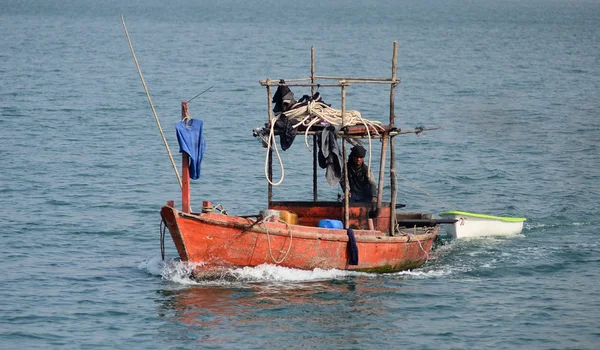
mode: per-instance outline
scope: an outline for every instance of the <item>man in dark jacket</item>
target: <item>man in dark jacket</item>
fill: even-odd
[[[348,181],[350,185],[350,202],[367,202],[371,203],[377,201],[377,189],[372,171],[369,168],[364,162],[364,158],[366,154],[366,149],[359,145],[352,147],[347,164],[348,172]],[[342,182],[342,187],[344,190],[344,185]]]

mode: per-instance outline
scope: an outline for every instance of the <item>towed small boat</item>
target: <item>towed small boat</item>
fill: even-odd
[[[518,234],[522,232],[524,222],[527,218],[517,217],[504,217],[458,211],[449,211],[438,214],[443,218],[456,221],[451,225],[447,225],[446,228],[449,234],[454,238],[480,237],[489,236],[506,236]]]
[[[184,262],[195,263],[194,275],[201,278],[218,275],[231,268],[250,267],[266,264],[308,270],[319,268],[384,273],[418,268],[427,261],[432,245],[440,230],[440,220],[433,219],[431,214],[397,212],[396,198],[394,137],[402,134],[421,133],[438,127],[403,130],[394,127],[394,101],[395,87],[401,81],[396,76],[397,46],[395,41],[391,78],[353,78],[318,76],[314,75],[314,47],[311,53],[312,72],[310,78],[272,80],[267,79],[259,83],[267,89],[269,121],[262,130],[255,131],[255,136],[261,136],[263,145],[267,150],[265,161],[265,175],[268,183],[267,204],[250,215],[231,215],[221,208],[213,207],[210,201],[203,201],[201,211],[192,212],[190,202],[190,168],[200,169],[179,139],[182,152],[182,196],[181,209],[176,209],[173,201],[169,201],[160,211],[162,222],[170,233],[180,258]],[[344,183],[348,183],[347,154],[347,143],[354,143],[359,139],[378,140],[382,143],[379,166],[379,179],[376,202],[351,202],[348,186],[344,188],[342,201],[322,201],[317,198],[317,163],[321,168],[321,155],[325,158],[322,141],[327,137],[329,147],[338,148],[338,158]],[[282,138],[289,135],[289,130],[277,130],[276,125],[285,118],[284,125],[292,125],[296,132],[304,134],[305,144],[309,147],[308,139],[312,137],[313,167],[313,201],[273,201],[273,187],[282,182],[273,181],[273,160],[277,147],[274,136],[278,135]],[[365,120],[355,111],[346,111],[345,91],[350,84],[390,84],[390,124],[385,126]],[[317,88],[341,87],[341,110],[335,110],[321,101]],[[294,86],[310,87],[313,95],[295,103],[289,88]],[[390,202],[383,202],[384,178],[389,147]],[[182,103],[182,119],[189,125],[188,101]],[[192,149],[201,147],[202,141],[194,140]],[[278,87],[272,100],[271,87]],[[284,115],[281,110],[282,105],[287,108]],[[335,81],[321,83],[316,80]],[[328,148],[329,157],[334,151]],[[327,180],[330,180],[328,167]]]

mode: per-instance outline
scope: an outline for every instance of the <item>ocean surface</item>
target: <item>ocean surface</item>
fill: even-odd
[[[0,349],[304,349],[600,349],[600,2],[581,0],[424,0],[240,1],[3,0],[0,4],[0,197],[5,207],[0,213]],[[212,87],[189,104],[192,117],[204,120],[207,146],[200,179],[192,184],[192,207],[207,199],[234,214],[255,214],[266,207],[265,152],[251,130],[267,122],[267,98],[258,80],[309,77],[311,45],[315,47],[317,75],[390,77],[393,41],[399,44],[398,75],[402,80],[396,94],[397,127],[439,126],[439,130],[396,138],[399,198],[407,210],[437,213],[450,209],[527,218],[522,234],[513,237],[454,240],[445,234],[425,265],[413,271],[382,275],[331,270],[299,271],[269,265],[233,270],[221,281],[190,281],[170,239],[165,242],[165,262],[160,257],[159,209],[168,200],[180,201],[179,185],[150,108],[121,24],[120,13],[124,16],[139,63],[176,164],[180,164],[174,125],[180,118],[180,103]],[[275,200],[311,200],[311,156],[301,135],[283,155],[284,183],[273,191]],[[359,110],[366,119],[388,121],[389,86],[353,85],[347,89],[347,108]],[[321,170],[318,196],[333,201],[341,190],[328,186]],[[323,87],[319,89],[325,101],[340,109],[340,90]],[[297,98],[310,91],[296,87]],[[276,179],[283,172],[275,166]]]

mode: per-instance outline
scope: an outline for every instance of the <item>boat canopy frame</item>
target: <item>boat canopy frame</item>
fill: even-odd
[[[389,145],[390,157],[390,184],[391,188],[389,232],[393,234],[396,223],[396,217],[395,213],[397,192],[396,181],[394,136],[410,133],[419,133],[428,128],[420,128],[402,131],[394,127],[395,121],[395,95],[396,87],[401,81],[397,76],[398,41],[394,41],[393,48],[391,78],[370,78],[315,75],[315,47],[311,46],[311,76],[307,78],[284,79],[272,80],[268,78],[260,81],[260,85],[266,86],[269,124],[273,120],[272,87],[286,86],[311,87],[311,97],[315,94],[318,87],[339,87],[341,91],[341,105],[342,125],[345,125],[346,109],[346,89],[353,84],[390,84],[389,111],[389,122],[387,126],[383,126],[383,131],[378,135],[370,135],[370,133],[350,133],[349,130],[353,127],[345,126],[338,133],[338,137],[342,139],[343,175],[344,181],[348,184],[348,170],[346,165],[347,153],[347,138],[379,138],[382,142],[377,194],[377,207],[381,209],[382,205],[384,176],[386,164],[387,149]],[[313,201],[318,202],[317,185],[317,145],[316,141],[318,130],[307,133],[313,136]],[[268,203],[270,208],[272,203],[273,187],[272,183],[273,177],[273,163],[272,148],[268,149]],[[343,222],[344,228],[348,228],[349,216],[349,186],[344,186],[344,211]],[[337,81],[333,83],[317,83],[318,80]]]
[[[383,186],[387,152],[388,146],[390,151],[390,187],[391,185],[389,232],[394,233],[396,226],[396,178],[394,136],[405,134],[419,134],[426,130],[432,130],[439,129],[439,126],[429,127],[423,127],[402,130],[395,127],[395,88],[401,81],[397,76],[397,65],[398,43],[394,40],[392,62],[392,73],[390,78],[369,78],[315,75],[315,50],[313,45],[311,49],[311,76],[307,78],[285,79],[285,83],[275,80],[268,79],[260,81],[261,85],[266,87],[267,95],[269,123],[273,120],[273,109],[271,88],[277,86],[289,86],[310,87],[313,97],[318,87],[341,87],[342,126],[344,124],[346,112],[346,88],[354,84],[390,84],[389,119],[388,125],[378,128],[378,133],[373,134],[368,132],[369,126],[345,126],[338,132],[337,136],[342,139],[343,173],[345,183],[348,183],[348,170],[346,165],[347,153],[347,139],[356,138],[362,138],[381,139],[382,144],[381,151],[377,195],[377,207],[382,209]],[[182,212],[190,214],[191,212],[189,157],[184,151],[182,157],[181,191],[182,195]],[[313,136],[313,202],[318,202],[317,187],[317,144],[316,140],[318,131],[308,131],[308,134]],[[273,159],[271,146],[268,152],[268,202],[269,208],[273,203],[272,197],[273,191]],[[343,226],[348,229],[349,217],[349,186],[345,186],[344,195]],[[181,106],[182,120],[189,117],[189,101],[182,101]],[[318,79],[336,82],[323,84],[317,83]],[[203,202],[203,207],[210,206],[210,202]]]

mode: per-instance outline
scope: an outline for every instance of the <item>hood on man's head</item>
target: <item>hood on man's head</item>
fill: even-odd
[[[351,152],[350,156],[353,157],[357,157],[364,158],[366,154],[366,149],[358,144],[351,149]]]

